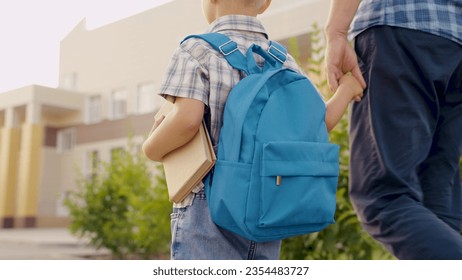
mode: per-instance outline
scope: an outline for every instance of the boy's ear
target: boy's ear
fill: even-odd
[[[265,0],[265,1],[258,11],[258,14],[261,14],[266,11],[266,9],[270,6],[271,2],[271,0]]]

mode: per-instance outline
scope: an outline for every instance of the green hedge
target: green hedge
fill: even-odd
[[[111,162],[102,162],[98,172],[91,178],[86,178],[80,174],[78,182],[78,189],[70,194],[64,203],[69,208],[72,221],[70,227],[71,232],[82,237],[88,238],[94,247],[107,249],[112,253],[112,257],[117,259],[130,258],[165,258],[169,254],[170,232],[170,215],[172,206],[168,199],[165,180],[160,166],[156,172],[152,172],[152,165],[148,164],[144,156],[125,151],[113,154]],[[153,173],[160,174],[154,179],[155,187],[152,178]]]

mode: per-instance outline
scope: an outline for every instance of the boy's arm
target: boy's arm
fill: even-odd
[[[362,96],[363,88],[355,78],[349,74],[345,74],[340,80],[340,83],[335,93],[328,101],[326,105],[326,113],[325,120],[328,131],[331,131],[340,120],[344,114],[349,105],[352,100],[360,101]]]
[[[150,159],[154,161],[161,161],[164,156],[170,152],[180,147],[190,141],[198,131],[202,121],[204,112],[204,103],[198,100],[187,98],[181,98],[177,97],[171,112],[167,114],[163,120],[159,123],[155,123],[148,137],[143,144],[142,148],[145,155]]]

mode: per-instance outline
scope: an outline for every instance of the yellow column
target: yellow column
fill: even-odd
[[[41,158],[43,142],[43,136],[44,130],[42,125],[37,123],[40,117],[37,115],[36,111],[40,112],[39,105],[31,104],[28,107],[26,122],[22,125],[21,146],[21,151],[19,165],[17,203],[16,215],[18,219],[18,226],[23,227],[35,227],[36,223],[38,207],[38,192],[40,183],[41,165]]]
[[[20,145],[20,130],[17,126],[17,117],[13,108],[7,110],[5,127],[1,128],[0,153],[0,228],[10,228],[14,226],[15,200],[17,180],[18,161]]]
[[[35,227],[37,218],[38,198],[38,192],[40,181],[41,163],[41,159],[43,136],[43,128],[41,125],[33,124],[23,124],[22,128],[21,147],[21,152],[19,166],[18,183],[17,208],[16,213],[22,227]]]

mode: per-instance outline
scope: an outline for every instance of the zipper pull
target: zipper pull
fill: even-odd
[[[276,185],[279,186],[282,184],[282,177],[281,176],[277,176],[276,179]]]

